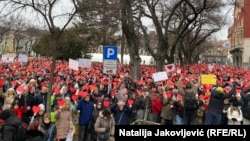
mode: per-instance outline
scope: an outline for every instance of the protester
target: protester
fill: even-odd
[[[196,111],[198,108],[198,102],[196,97],[197,93],[197,88],[191,80],[188,79],[190,78],[185,78],[185,79],[187,82],[186,86],[185,84],[185,89],[182,88],[181,84],[183,80],[181,77],[177,84],[177,87],[179,92],[183,97],[184,112],[183,115],[184,125],[195,125]]]
[[[96,105],[95,104],[95,108],[92,114],[91,120],[89,125],[90,131],[91,141],[97,141],[97,132],[95,130],[94,126],[99,115],[102,110],[103,110],[102,101],[98,101]]]
[[[1,94],[0,97],[4,99],[4,103],[2,109],[2,110],[9,109],[11,108],[12,104],[15,99],[16,95],[15,89],[11,88],[9,88],[6,92],[5,94]]]
[[[228,125],[241,125],[241,123],[243,119],[242,110],[238,107],[239,105],[240,104],[236,101],[234,101],[228,109],[227,114],[228,121]]]
[[[55,112],[56,124],[55,122],[56,130],[56,139],[59,141],[65,141],[65,140],[67,137],[69,135],[73,137],[75,129],[75,126],[74,128],[71,112],[69,108],[64,105],[66,104],[63,104],[59,106]]]
[[[129,76],[131,71],[129,65],[120,65],[115,76],[103,73],[101,63],[92,63],[91,68],[85,68],[79,67],[78,71],[69,68],[67,61],[57,60],[52,80],[52,96],[48,99],[51,99],[51,111],[46,111],[49,84],[51,59],[42,57],[39,58],[30,58],[27,64],[23,63],[21,64],[18,60],[8,64],[1,62],[0,65],[2,72],[0,78],[0,95],[2,96],[8,93],[8,90],[14,89],[14,100],[10,100],[0,99],[0,107],[4,109],[10,105],[11,111],[21,120],[29,124],[34,112],[31,107],[43,104],[45,112],[51,112],[50,117],[50,122],[57,124],[64,123],[53,116],[59,113],[60,101],[65,101],[65,106],[67,113],[72,115],[76,130],[76,135],[82,141],[87,141],[88,130],[91,125],[92,130],[89,130],[94,136],[97,132],[92,129],[95,123],[96,113],[101,112],[96,109],[94,111],[94,103],[99,107],[110,109],[116,124],[124,125],[128,125],[139,120],[151,121],[160,123],[160,117],[164,120],[164,124],[172,122],[167,116],[173,117],[173,125],[193,124],[203,124],[207,125],[214,124],[222,124],[221,118],[224,107],[224,116],[228,114],[224,102],[224,98],[229,99],[227,104],[232,105],[232,99],[237,99],[240,103],[238,107],[241,108],[243,117],[243,124],[249,125],[250,113],[249,106],[250,71],[246,69],[223,65],[215,64],[201,64],[184,65],[172,64],[176,67],[169,72],[167,80],[156,82],[152,76],[156,71],[154,66],[140,65],[141,73],[140,79],[134,80]],[[191,90],[197,101],[201,100],[204,105],[200,106],[201,110],[197,109],[187,113],[186,96],[188,89]],[[216,75],[216,80],[214,84],[205,84],[200,76],[204,74]],[[201,118],[202,112],[202,106],[204,109],[203,122],[195,123],[193,119]],[[166,101],[161,97],[165,95],[163,90],[167,90],[166,93],[167,97],[171,96],[173,101]],[[173,115],[169,114],[165,116],[166,109],[173,111]],[[60,141],[68,135],[69,131],[65,131]],[[232,87],[235,82],[239,83],[237,89]],[[173,93],[168,94],[169,88],[172,88]],[[230,87],[233,93],[228,95]],[[173,104],[173,109],[168,109]],[[215,116],[217,120],[212,120]],[[44,122],[42,119],[38,121]],[[218,87],[221,87],[219,91]],[[2,104],[8,104],[4,106]]]
[[[131,108],[127,105],[126,104],[123,100],[119,100],[117,103],[113,104],[110,108],[114,116],[116,125],[128,125],[129,123],[129,119],[131,112]]]
[[[224,99],[231,97],[235,90],[235,86],[233,86],[230,91],[230,92],[225,94],[225,93],[222,87],[215,87],[212,89],[211,96],[209,102],[208,109],[206,113],[205,122],[204,124],[207,125],[220,125],[221,123],[222,114],[224,105]]]
[[[97,133],[97,141],[101,141],[98,137],[98,133],[100,133],[109,132],[109,136],[108,140],[105,141],[114,141],[115,129],[115,121],[113,116],[112,115],[111,111],[108,109],[103,109],[105,110],[101,111],[98,117],[94,126],[95,130]]]
[[[56,129],[55,125],[51,122],[51,118],[49,113],[46,113],[45,115],[44,113],[43,120],[39,125],[38,130],[43,133],[43,138],[44,136],[43,140],[46,141],[52,141],[56,140]]]
[[[41,90],[38,94],[34,96],[34,105],[44,104],[43,105],[45,106],[45,110],[46,112],[47,98],[48,92],[48,88],[44,86],[42,86]]]
[[[91,96],[87,95],[84,98],[80,99],[79,103],[78,101],[77,109],[79,114],[79,141],[87,141],[88,135],[88,127],[90,123],[92,115],[94,109],[94,105],[93,102],[90,101],[90,97]]]
[[[0,118],[5,122],[2,125],[2,139],[5,141],[12,141],[16,140],[16,131],[17,127],[21,124],[21,120],[13,113],[12,113],[10,109],[5,109],[7,110],[3,110],[0,114]]]

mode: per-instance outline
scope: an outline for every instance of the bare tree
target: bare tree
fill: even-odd
[[[203,14],[208,12],[210,12],[210,16],[215,13],[217,16],[221,7],[225,6],[225,4],[219,1],[205,0],[192,0],[194,1],[184,0],[169,1],[161,0],[146,0],[141,2],[140,8],[137,8],[141,11],[137,18],[140,23],[144,38],[146,48],[154,58],[156,62],[156,68],[159,72],[167,59],[167,63],[173,63],[176,51],[180,41],[186,36],[190,34],[195,30],[199,28],[198,19],[200,18],[204,21],[208,20],[208,15]],[[151,41],[148,34],[148,27],[143,26],[142,17],[146,17],[151,20],[153,24],[153,28],[154,28],[157,34],[157,41],[156,48],[154,51],[150,45]],[[224,22],[217,22],[218,26],[214,28],[214,25],[213,27],[206,25],[206,29],[217,29],[211,33],[218,31],[223,26]],[[215,10],[213,11],[209,9]]]
[[[7,37],[11,28],[11,26],[7,18],[6,17],[2,17],[1,19],[0,17],[1,22],[0,23],[0,45],[1,43],[3,44],[2,48],[1,49],[3,55],[4,52],[4,48],[6,47]],[[4,43],[1,42],[5,41],[5,43]]]
[[[140,77],[140,67],[141,59],[139,55],[139,51],[140,39],[137,33],[136,28],[136,22],[134,18],[133,0],[120,0],[121,6],[121,12],[122,20],[121,18],[122,24],[122,30],[126,38],[127,44],[128,49],[130,54],[130,64],[132,76],[133,79],[139,79]]]
[[[62,34],[68,26],[72,21],[77,13],[78,8],[77,4],[77,0],[24,0],[1,0],[0,4],[4,5],[4,8],[0,8],[8,11],[5,15],[17,14],[17,12],[19,13],[23,13],[26,11],[31,12],[35,19],[36,17],[38,18],[33,20],[41,21],[46,26],[50,33],[50,38],[51,42],[50,44],[52,52],[56,52],[52,55],[52,62],[50,70],[50,77],[49,86],[46,109],[49,113],[50,109],[50,97],[52,93],[52,84],[53,72],[54,72],[57,55],[56,54],[58,47],[57,48],[57,43]],[[67,3],[67,9],[64,8],[66,7],[61,7],[62,3]],[[56,23],[59,18],[61,26],[56,24]]]
[[[208,1],[205,8],[204,9],[194,21],[195,22],[192,23],[187,27],[187,31],[185,35],[180,38],[180,42],[177,45],[178,49],[176,50],[182,52],[182,54],[179,58],[189,64],[192,63],[197,63],[199,59],[199,55],[203,52],[200,51],[206,51],[201,45],[207,41],[211,35],[219,31],[225,24],[226,26],[226,16],[220,14],[220,9],[225,5],[222,3],[217,3],[213,1]],[[179,19],[185,19],[186,14],[184,13],[187,13],[184,7],[180,7],[177,11]],[[172,30],[176,32],[177,33],[179,33],[179,31],[175,29]],[[198,3],[194,3],[194,5],[201,5]],[[186,23],[183,24],[186,25]],[[183,59],[181,58],[184,57]]]

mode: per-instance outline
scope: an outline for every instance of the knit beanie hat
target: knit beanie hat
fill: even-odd
[[[4,120],[9,119],[7,118],[11,117],[11,111],[8,109],[4,110],[3,110],[0,115],[0,118]]]
[[[221,87],[217,87],[216,90],[218,93],[224,94],[224,89]]]
[[[45,111],[45,107],[44,104],[39,104],[40,110],[41,111]]]

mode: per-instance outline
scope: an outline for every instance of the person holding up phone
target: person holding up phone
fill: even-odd
[[[239,108],[239,103],[237,101],[233,101],[231,105],[228,109],[227,113],[228,121],[228,125],[241,125],[241,121],[243,120],[243,117],[241,108]]]

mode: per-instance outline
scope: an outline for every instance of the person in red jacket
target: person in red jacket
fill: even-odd
[[[151,112],[149,116],[149,119],[150,121],[160,123],[161,119],[160,121],[160,116],[163,105],[162,97],[161,96],[159,92],[157,91],[153,91],[151,98]]]
[[[23,113],[25,112],[25,108],[21,105],[21,103],[19,100],[15,100],[12,105],[11,110],[11,111],[15,113],[18,118],[22,120],[23,118]]]

